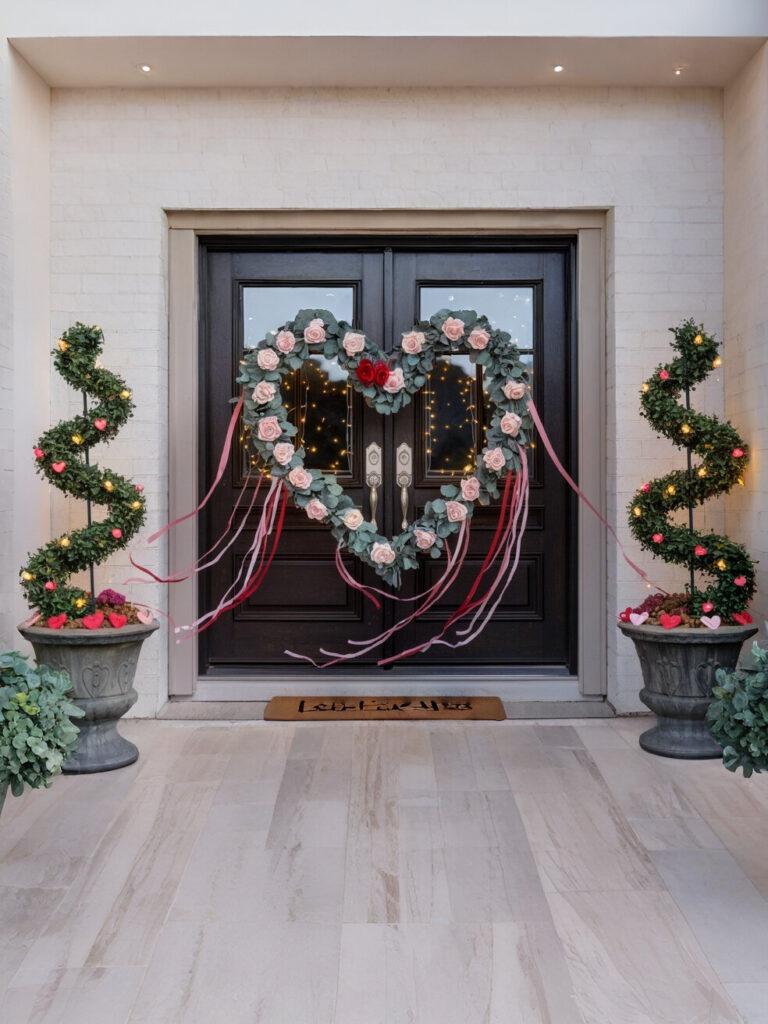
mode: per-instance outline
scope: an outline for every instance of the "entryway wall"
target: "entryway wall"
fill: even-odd
[[[109,448],[110,465],[145,482],[152,529],[168,519],[168,210],[295,210],[340,210],[609,211],[605,215],[606,373],[583,384],[606,397],[606,510],[626,539],[622,512],[640,477],[665,471],[676,455],[667,442],[655,438],[637,412],[638,385],[667,351],[667,327],[689,314],[705,321],[710,330],[722,331],[722,92],[716,89],[411,89],[53,90],[51,108],[52,337],[76,318],[101,324],[108,337],[107,361],[133,383],[139,413]],[[607,621],[594,624],[606,633],[608,693],[619,710],[639,708],[637,662],[612,629],[615,609],[636,599],[637,586],[609,546],[607,554]],[[153,716],[167,693],[165,640],[157,639],[142,658],[138,714]],[[53,419],[73,408],[73,397],[54,382]],[[722,382],[713,381],[700,398],[714,412],[720,411]],[[114,584],[132,574],[125,559],[108,567]],[[53,519],[58,529],[67,525],[66,512],[56,506]],[[159,588],[146,587],[147,602],[163,601]],[[163,565],[167,554],[161,545],[152,564]],[[676,583],[660,571],[660,584]]]

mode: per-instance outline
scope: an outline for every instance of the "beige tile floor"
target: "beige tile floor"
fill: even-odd
[[[408,1024],[768,1024],[768,779],[733,777],[717,762],[677,762],[648,756],[636,746],[643,719],[561,722],[294,725],[257,722],[127,722],[123,729],[143,750],[138,764],[112,774],[57,779],[52,789],[8,800],[0,822],[0,1021],[4,1024],[122,1024],[127,1021],[160,1024]]]

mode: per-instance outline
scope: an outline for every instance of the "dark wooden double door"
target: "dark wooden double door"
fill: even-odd
[[[570,301],[574,245],[568,239],[515,245],[506,240],[391,240],[391,244],[373,239],[265,241],[234,246],[231,240],[208,240],[201,248],[201,372],[200,383],[201,495],[214,477],[229,418],[241,351],[305,308],[325,308],[356,326],[388,351],[415,322],[443,308],[476,309],[513,336],[532,372],[533,393],[554,445],[569,466],[576,449],[574,426],[574,339]],[[285,400],[300,430],[309,466],[334,472],[354,501],[370,515],[372,490],[366,477],[366,453],[378,445],[382,459],[376,516],[380,531],[390,536],[400,532],[404,514],[412,520],[443,484],[463,476],[483,446],[486,411],[481,374],[459,353],[439,362],[425,390],[393,418],[373,412],[347,382],[338,366],[315,358],[285,384]],[[317,671],[285,656],[286,648],[316,656],[319,649],[348,650],[346,640],[363,640],[388,628],[410,606],[385,601],[380,611],[341,580],[334,566],[335,543],[327,527],[310,522],[303,512],[289,506],[282,538],[266,581],[253,597],[200,636],[200,671],[208,676]],[[472,644],[454,651],[439,645],[400,664],[407,671],[467,672],[471,668],[551,674],[571,673],[575,657],[575,512],[569,492],[538,443],[530,452],[531,506],[518,572],[487,630]],[[499,508],[478,508],[472,520],[470,550],[461,573],[446,598],[382,649],[351,663],[352,671],[382,674],[375,661],[433,635],[466,593],[480,567],[496,527]],[[200,548],[204,552],[223,531],[245,479],[246,460],[240,447],[231,459],[226,480],[201,519]],[[250,522],[234,551],[203,578],[199,596],[202,608],[212,608],[233,580],[254,530]],[[424,559],[419,570],[406,574],[400,597],[426,590],[445,566],[441,560]],[[344,564],[355,578],[377,586],[381,580],[350,556]],[[412,459],[407,487],[398,456]]]

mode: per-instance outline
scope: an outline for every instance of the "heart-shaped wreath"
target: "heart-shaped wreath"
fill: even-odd
[[[310,519],[328,523],[341,548],[346,548],[372,567],[388,584],[399,588],[404,570],[417,568],[420,553],[439,558],[446,539],[472,516],[476,501],[486,505],[499,495],[499,484],[510,470],[519,471],[532,424],[527,407],[528,375],[509,334],[493,327],[487,318],[473,311],[453,311],[443,309],[402,335],[401,343],[388,355],[366,336],[327,310],[304,310],[245,353],[238,382],[244,386],[244,419],[248,442],[265,463],[270,477],[282,482]],[[298,429],[291,421],[282,400],[281,381],[312,355],[319,354],[345,368],[353,386],[377,412],[387,415],[398,412],[426,383],[438,355],[447,355],[466,350],[473,362],[483,367],[485,385],[492,410],[485,446],[479,456],[473,473],[459,482],[440,487],[441,497],[427,502],[422,515],[393,539],[380,535],[332,474],[304,467],[305,450],[292,444]]]

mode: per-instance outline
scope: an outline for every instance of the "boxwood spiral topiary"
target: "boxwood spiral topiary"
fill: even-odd
[[[680,402],[681,392],[703,381],[720,363],[717,341],[691,318],[670,330],[674,335],[672,347],[678,355],[670,362],[659,366],[641,388],[641,411],[655,429],[683,450],[688,449],[702,460],[689,469],[677,470],[644,484],[628,506],[630,530],[642,546],[669,563],[686,566],[715,579],[704,589],[694,588],[690,601],[689,614],[700,617],[703,603],[712,603],[714,612],[725,619],[745,609],[755,590],[754,564],[743,546],[716,532],[700,533],[673,522],[669,516],[678,510],[701,505],[710,498],[729,491],[740,481],[749,457],[747,446],[731,423],[687,408]]]
[[[66,494],[107,508],[106,518],[80,529],[70,531],[42,546],[28,560],[21,573],[21,581],[28,604],[45,618],[65,613],[70,619],[79,619],[88,613],[90,602],[82,588],[66,584],[69,577],[93,564],[99,564],[116,551],[122,549],[141,527],[146,515],[145,502],[140,487],[111,470],[88,464],[87,454],[94,445],[112,439],[131,416],[134,408],[130,391],[120,377],[96,364],[104,342],[102,329],[78,322],[61,336],[53,353],[56,370],[73,387],[96,400],[89,412],[58,424],[42,434],[34,449],[37,471]]]

